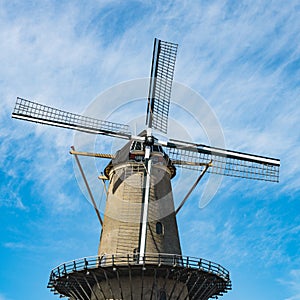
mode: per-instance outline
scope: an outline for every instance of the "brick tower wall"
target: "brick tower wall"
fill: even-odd
[[[144,191],[145,173],[145,168],[142,163],[134,162],[126,162],[117,165],[111,168],[109,175],[110,184],[109,184],[106,207],[102,232],[98,253],[99,257],[106,254],[130,254],[138,251],[140,234],[140,227],[142,207]],[[147,236],[146,245],[146,253],[165,253],[181,255],[181,251],[176,218],[174,211],[174,206],[169,169],[165,165],[152,163],[151,178],[151,183],[148,216]]]

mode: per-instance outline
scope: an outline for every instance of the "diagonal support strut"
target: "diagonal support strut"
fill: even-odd
[[[103,226],[103,221],[101,217],[100,213],[98,209],[92,193],[88,183],[82,167],[78,157],[75,151],[75,147],[73,145],[71,148],[73,152],[72,153],[75,157],[75,159],[79,169],[82,176],[88,192],[94,208],[101,226]]]
[[[205,168],[204,168],[195,182],[182,201],[178,207],[175,212],[175,216],[177,214],[186,202],[188,198],[191,194],[202,178],[210,166],[212,166],[212,161],[209,162],[209,163],[205,165]]]

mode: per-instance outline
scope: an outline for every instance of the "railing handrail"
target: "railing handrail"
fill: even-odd
[[[62,275],[66,275],[74,271],[80,271],[86,269],[91,269],[100,267],[105,267],[122,265],[124,263],[130,264],[134,264],[138,265],[139,258],[139,253],[131,253],[129,254],[106,254],[102,256],[90,256],[66,262],[63,263],[54,268],[51,272],[51,277],[60,277],[62,273]],[[225,280],[229,280],[229,271],[217,263],[201,258],[192,257],[175,254],[161,253],[146,253],[143,258],[143,264],[174,265],[179,266],[206,271],[217,275]],[[172,258],[172,261],[165,261]]]

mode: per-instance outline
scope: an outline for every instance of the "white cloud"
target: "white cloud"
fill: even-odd
[[[0,300],[9,300],[4,294],[0,294]]]
[[[4,242],[4,247],[6,248],[10,248],[15,250],[16,249],[20,249],[25,248],[27,247],[23,244],[18,242],[6,242],[5,244]]]
[[[300,298],[300,270],[298,269],[294,269],[289,272],[289,280],[283,279],[279,279],[278,281],[283,285],[288,288],[288,289],[292,295],[284,300],[299,300]]]

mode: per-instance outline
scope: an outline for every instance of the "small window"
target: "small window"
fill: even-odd
[[[152,147],[152,151],[156,152],[160,152],[163,153],[163,150],[161,146],[157,145],[153,145]]]
[[[156,225],[156,233],[159,234],[163,234],[163,226],[161,222],[157,222]]]
[[[131,149],[131,151],[138,150],[142,150],[142,146],[141,142],[134,141],[132,144]]]
[[[167,298],[167,296],[165,290],[160,290],[159,300],[166,300]]]
[[[142,150],[142,144],[140,142],[136,142],[136,145],[135,150]]]
[[[134,150],[135,144],[137,142],[133,142],[131,145],[131,150],[130,148],[131,151]]]

